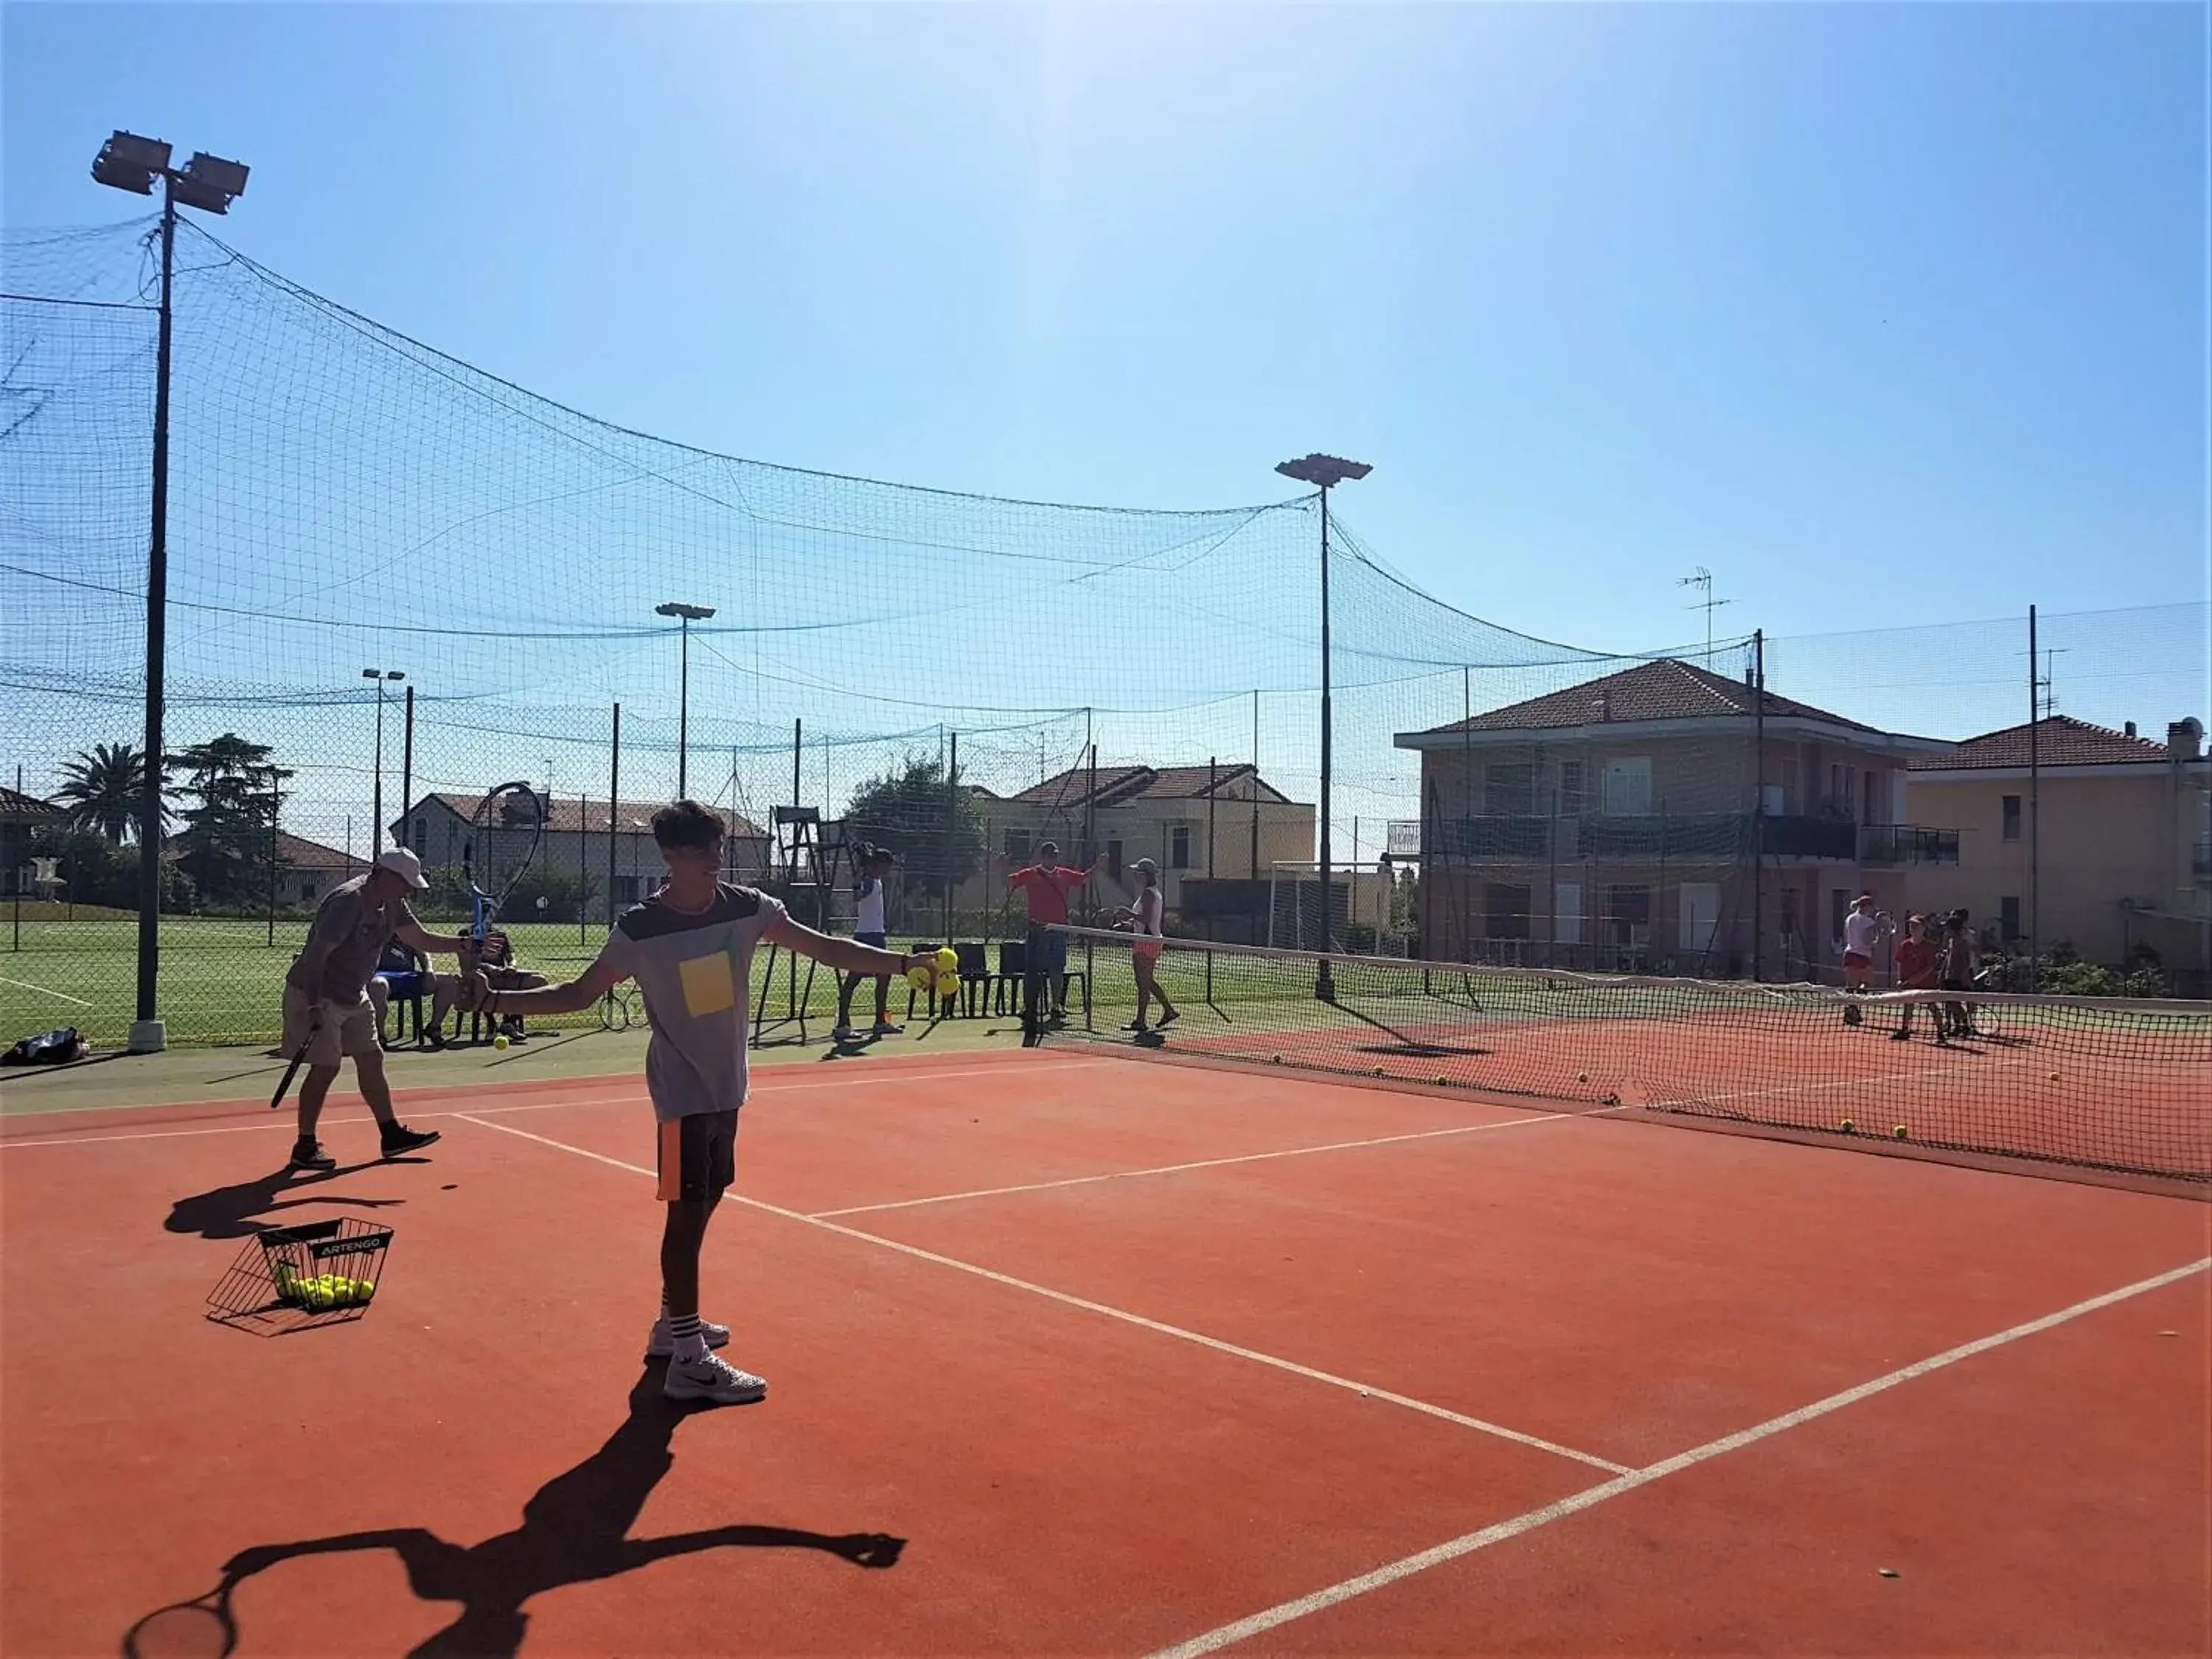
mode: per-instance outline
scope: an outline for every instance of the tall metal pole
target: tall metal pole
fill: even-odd
[[[380,676],[376,681],[376,732],[374,749],[373,794],[372,862],[381,853],[384,828],[382,798],[382,742],[385,701],[385,681]]]
[[[1250,845],[1248,878],[1256,880],[1260,873],[1261,815],[1260,780],[1260,691],[1255,688],[1253,696],[1253,739],[1251,750],[1253,775],[1251,795]]]
[[[403,746],[403,782],[401,799],[402,832],[397,838],[399,844],[412,846],[407,827],[407,817],[411,810],[411,777],[415,723],[415,686],[410,683],[404,692],[404,734]]]
[[[681,617],[679,705],[679,768],[678,799],[688,799],[688,635],[690,617]]]
[[[953,857],[957,821],[957,733],[956,729],[949,733],[950,757],[946,775],[947,798],[944,845],[944,884],[945,937],[948,945],[954,941],[953,916]]]
[[[1322,908],[1322,948],[1325,953],[1334,946],[1332,882],[1331,803],[1333,773],[1332,745],[1330,562],[1329,532],[1329,488],[1321,487],[1321,633],[1322,636],[1321,747],[1319,866]],[[1330,999],[1334,993],[1330,963],[1325,954],[1318,965],[1316,987],[1317,998]]]
[[[1753,866],[1752,976],[1755,982],[1763,979],[1764,872],[1765,829],[1764,674],[1763,629],[1753,634],[1754,801],[1753,813]]]
[[[612,707],[612,719],[608,828],[608,878],[606,901],[608,926],[611,930],[616,920],[615,884],[617,872],[617,852],[619,823],[619,769],[621,735],[621,704],[617,701]]]
[[[173,343],[173,282],[176,211],[173,180],[165,173],[161,235],[161,256],[152,465],[151,520],[146,595],[145,770],[142,787],[139,918],[137,957],[136,1018],[128,1044],[131,1052],[155,1052],[165,1047],[165,1036],[157,1015],[164,727],[164,676],[167,568],[166,526],[167,500],[170,387]]]
[[[2043,701],[2039,667],[2038,611],[2033,604],[2028,609],[2028,650],[2030,708],[2028,741],[2030,781],[2028,840],[2029,888],[2028,921],[2031,990],[2039,988],[2040,935],[2039,922],[2039,731]]]
[[[1218,757],[1210,757],[1209,763],[1206,860],[1206,867],[1207,890],[1206,919],[1206,937],[1210,943],[1214,939],[1219,897],[1215,881],[1216,818],[1218,805]],[[1206,957],[1206,1000],[1210,1006],[1212,1001],[1213,956],[1210,949]]]
[[[21,952],[21,912],[23,881],[22,866],[19,866],[9,872],[14,897],[13,950]],[[22,765],[19,761],[15,769],[15,793],[19,799],[22,796]]]

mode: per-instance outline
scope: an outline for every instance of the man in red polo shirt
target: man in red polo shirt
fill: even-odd
[[[1024,891],[1029,925],[1025,946],[1026,1011],[1039,1003],[1038,981],[1043,981],[1042,1000],[1049,1019],[1064,1021],[1066,994],[1066,934],[1050,930],[1068,921],[1068,896],[1088,880],[1103,860],[1101,854],[1086,870],[1059,865],[1057,843],[1048,840],[1039,846],[1039,863],[1010,872],[1007,884]]]

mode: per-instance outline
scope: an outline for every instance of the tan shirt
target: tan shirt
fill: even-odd
[[[334,886],[319,904],[302,952],[295,957],[286,976],[286,983],[315,999],[349,1006],[362,1001],[385,950],[398,927],[416,921],[403,898],[379,907],[370,905],[365,896],[366,874]],[[329,946],[319,978],[310,982],[307,961],[319,946]]]

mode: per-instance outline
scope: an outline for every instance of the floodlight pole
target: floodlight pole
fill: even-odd
[[[1331,643],[1329,490],[1342,481],[1364,477],[1372,470],[1369,465],[1316,453],[1277,465],[1278,473],[1316,486],[1319,491],[1321,528],[1321,747],[1319,862],[1322,957],[1317,969],[1315,994],[1324,1000],[1334,998],[1333,971],[1327,953],[1334,948],[1332,897],[1332,843],[1330,817],[1333,777],[1333,722],[1331,683]]]
[[[374,756],[372,862],[381,854],[384,832],[382,788],[382,751],[386,682],[404,679],[404,672],[364,668],[362,676],[376,683],[376,730]],[[411,719],[409,736],[411,743]],[[403,802],[403,815],[407,805]]]
[[[164,674],[167,567],[166,528],[168,476],[168,439],[173,337],[173,253],[180,185],[185,204],[221,215],[245,191],[248,168],[200,151],[180,169],[173,167],[169,143],[117,130],[102,147],[90,170],[97,183],[142,195],[151,195],[155,178],[161,179],[161,268],[146,611],[145,755],[140,810],[140,896],[135,1014],[128,1044],[131,1052],[155,1052],[165,1046],[165,1033],[157,1012],[164,763]]]
[[[152,460],[150,538],[146,592],[146,682],[140,835],[139,911],[137,957],[136,1014],[128,1045],[132,1052],[157,1052],[165,1046],[165,1034],[157,1012],[164,763],[164,672],[167,568],[166,531],[168,472],[168,439],[173,328],[172,300],[176,208],[173,179],[164,171],[161,233],[161,265],[159,295],[155,402]]]
[[[688,632],[690,620],[711,618],[715,613],[714,608],[669,601],[656,607],[656,614],[679,618],[681,633],[679,698],[679,763],[678,799],[687,799],[688,766]]]

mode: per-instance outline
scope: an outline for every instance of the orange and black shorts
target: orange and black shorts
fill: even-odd
[[[658,1123],[657,1196],[663,1202],[717,1200],[734,1182],[734,1146],[738,1113],[733,1109],[690,1115]]]

